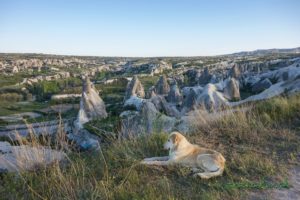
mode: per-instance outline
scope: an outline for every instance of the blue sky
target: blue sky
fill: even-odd
[[[295,0],[173,0],[100,0],[96,1],[86,0],[41,0],[37,1],[31,0],[0,0],[0,52],[39,53],[106,56],[194,56],[213,55],[266,48],[290,48],[300,46],[300,0]]]

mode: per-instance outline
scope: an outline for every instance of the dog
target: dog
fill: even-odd
[[[223,173],[225,165],[225,159],[222,154],[216,151],[210,149],[202,148],[200,146],[192,144],[179,132],[172,132],[169,136],[168,140],[164,145],[164,149],[169,150],[169,156],[159,157],[146,158],[140,163],[147,165],[157,165],[161,166],[172,165],[176,164],[192,168],[192,171],[195,177],[200,177],[203,179],[208,179],[217,176],[221,176]]]

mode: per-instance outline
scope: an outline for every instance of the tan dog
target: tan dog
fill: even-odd
[[[199,147],[198,145],[194,145],[187,141],[187,140],[183,135],[178,132],[172,132],[169,137],[167,142],[164,144],[164,148],[169,150],[169,156],[162,157],[158,157],[146,158],[141,162],[142,164],[153,165],[168,165],[177,164],[193,168],[194,176],[199,176],[204,179],[208,179],[212,177],[219,176],[223,174],[225,163],[225,158],[220,153],[213,150],[208,149]]]

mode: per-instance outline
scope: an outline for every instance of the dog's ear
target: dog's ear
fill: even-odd
[[[175,144],[179,143],[180,139],[181,139],[179,135],[177,134],[173,134],[171,135],[171,139],[173,143],[174,144]]]

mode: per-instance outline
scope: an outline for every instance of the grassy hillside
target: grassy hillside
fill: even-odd
[[[252,110],[245,112],[241,110],[221,119],[196,126],[195,131],[186,136],[190,141],[205,147],[215,149],[224,154],[227,161],[224,176],[206,180],[191,177],[189,169],[176,166],[164,167],[152,167],[140,165],[139,161],[145,157],[165,155],[168,153],[161,148],[168,135],[163,133],[158,133],[129,140],[115,141],[102,146],[102,151],[98,153],[69,153],[69,164],[64,167],[57,165],[35,172],[28,172],[17,175],[9,174],[0,176],[0,196],[4,199],[130,199],[244,199],[249,192],[259,192],[271,188],[278,188],[285,189],[290,187],[287,175],[288,169],[299,162],[300,142],[300,95],[287,98],[281,97],[254,104]]]

